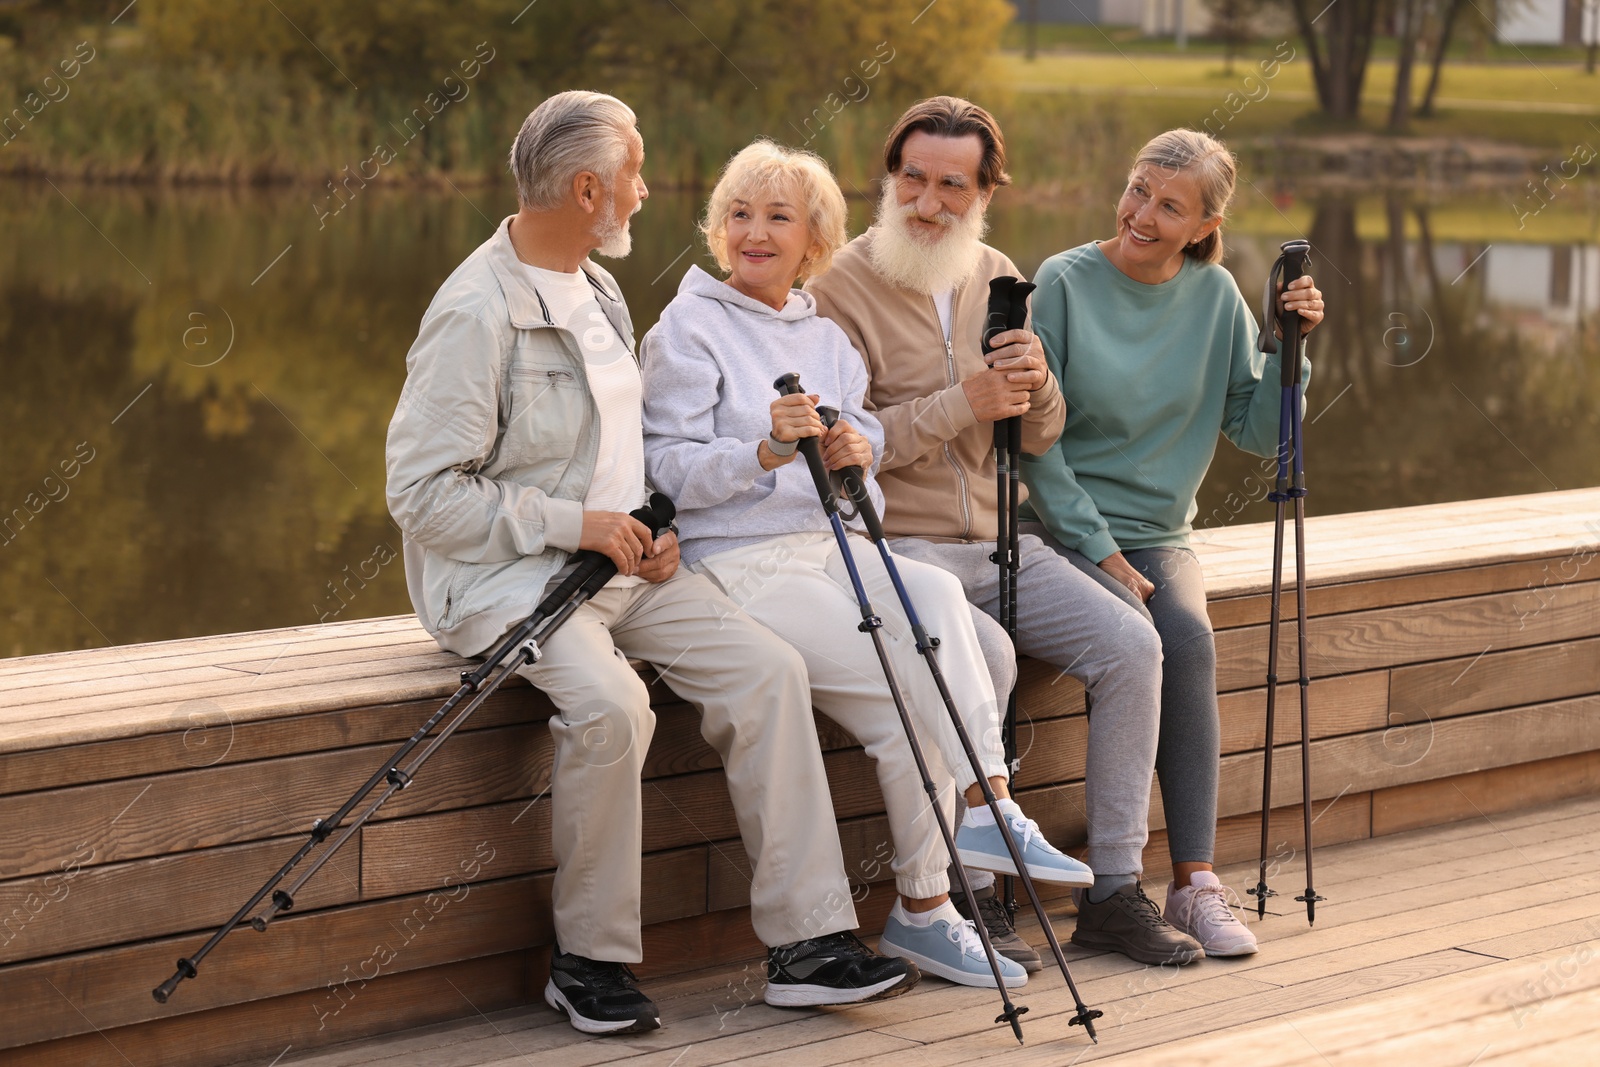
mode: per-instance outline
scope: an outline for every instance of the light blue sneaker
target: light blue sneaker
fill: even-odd
[[[1088,866],[1059,851],[1044,838],[1037,823],[1027,818],[1013,801],[1001,800],[999,806],[1018,846],[1028,873],[1034,881],[1083,888],[1093,885],[1094,875]],[[964,819],[956,834],[958,859],[964,866],[1014,876],[1018,873],[997,825],[978,826],[968,825]]]
[[[878,946],[879,953],[909,960],[925,975],[932,974],[963,985],[995,989],[995,979],[978,934],[972,922],[962,919],[952,904],[947,902],[935,910],[932,922],[927,926],[915,926],[905,921],[901,903],[897,902],[891,911]],[[997,953],[996,957],[1006,988],[1015,988],[1025,985],[1029,977],[1022,966]]]

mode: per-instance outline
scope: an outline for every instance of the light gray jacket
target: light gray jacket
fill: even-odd
[[[642,342],[644,450],[647,478],[676,502],[682,563],[691,564],[709,555],[791,533],[831,529],[803,457],[770,472],[761,469],[756,446],[771,430],[770,404],[778,397],[773,382],[781,373],[798,372],[802,388],[834,407],[872,445],[875,470],[883,451],[883,428],[863,405],[868,383],[865,365],[841,328],[817,314],[816,301],[805,291],[792,291],[784,308],[778,310],[741,293],[696,266],[690,266],[675,297]],[[869,471],[868,490],[881,514],[884,499]]]
[[[442,647],[465,656],[479,655],[534,609],[547,582],[579,546],[584,501],[594,472],[599,442],[599,414],[588,385],[580,341],[554,322],[512,247],[508,219],[445,280],[424,315],[417,338],[407,356],[407,378],[387,435],[387,504],[403,535],[408,590],[420,622]],[[582,265],[602,309],[631,353],[635,350],[631,319],[613,278],[590,260]]]

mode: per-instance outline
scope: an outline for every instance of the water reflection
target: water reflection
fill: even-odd
[[[0,428],[7,462],[0,469],[0,656],[407,612],[396,531],[383,503],[383,438],[417,322],[435,288],[513,205],[510,187],[430,194],[374,189],[319,229],[309,190],[154,190],[9,182],[0,205]],[[1591,216],[1570,214],[1571,244],[1474,240],[1462,204],[1323,198],[1308,217],[1291,199],[1237,220],[1228,262],[1247,294],[1257,293],[1279,242],[1306,230],[1332,314],[1312,346],[1316,370],[1307,429],[1313,514],[1600,484],[1597,371],[1600,257]],[[690,262],[708,263],[696,246],[697,198],[656,193],[636,223],[634,256],[615,267],[641,329],[654,321]],[[1047,255],[1106,232],[1110,206],[1046,208],[1000,200],[989,239],[1030,273]],[[1202,495],[1201,527],[1270,517],[1240,492],[1259,463],[1224,446]],[[852,231],[865,225],[866,203],[853,204]]]

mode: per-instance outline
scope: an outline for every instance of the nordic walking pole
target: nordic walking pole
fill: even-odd
[[[883,639],[881,618],[875,614],[857,568],[839,512],[838,499],[832,479],[823,462],[819,437],[802,437],[798,443],[817,488],[820,501],[830,523],[852,584],[862,617],[858,628],[870,636],[931,806],[950,857],[957,855],[954,836],[943,810]],[[994,1022],[1008,1022],[1019,1044],[1023,1041],[1020,1016],[1028,1011],[1028,1007],[1013,1005],[985,926],[979,921],[975,925],[1003,1003],[1003,1010]],[[773,385],[783,395],[801,393],[798,375],[791,372],[780,377]],[[965,869],[956,862],[957,879],[970,902],[972,893]],[[875,509],[861,514],[864,521],[881,533]]]
[[[1274,547],[1270,607],[1260,864],[1257,887],[1247,891],[1257,898],[1258,918],[1264,918],[1267,897],[1277,894],[1266,885],[1275,731],[1275,712],[1281,615],[1282,566],[1286,503],[1293,499],[1295,508],[1298,669],[1301,715],[1301,756],[1303,813],[1308,885],[1305,894],[1296,898],[1307,905],[1308,922],[1314,922],[1314,903],[1322,899],[1313,889],[1312,832],[1310,808],[1310,753],[1304,557],[1304,477],[1301,432],[1302,391],[1300,369],[1305,345],[1298,312],[1276,309],[1279,289],[1308,270],[1309,243],[1299,240],[1284,243],[1268,277],[1263,296],[1263,323],[1276,322],[1280,336],[1275,345],[1264,327],[1258,346],[1264,351],[1279,351],[1281,395],[1277,480],[1269,499],[1275,503]]]
[[[923,656],[988,807],[1001,831],[1009,853],[1078,1010],[1068,1025],[1083,1025],[1092,1042],[1098,1043],[1093,1021],[1104,1013],[1089,1009],[1082,1000],[1014,836],[1004,818],[940,668],[935,650],[939,640],[927,634],[903,583],[878,515],[866,488],[865,476],[860,467],[848,466],[838,472],[841,482],[875,544],[911,627],[919,653]],[[818,407],[825,425],[831,427],[838,417],[837,409]],[[964,868],[957,860],[956,865],[964,889],[971,900]]]
[[[1020,495],[1021,416],[1014,416],[994,423],[997,488],[997,526],[996,551],[991,557],[999,572],[998,596],[1000,621],[1014,647],[1017,627],[1017,591],[1020,556],[1018,526]],[[991,279],[987,316],[982,338],[982,351],[986,355],[993,350],[992,339],[997,333],[1026,327],[1028,297],[1036,286],[1010,276]],[[1017,698],[1015,685],[1008,696],[1002,734],[1008,773],[1013,781],[1020,769],[1016,735]],[[1013,919],[1017,910],[1013,877],[1003,876],[1001,901]]]
[[[1309,699],[1309,682],[1307,658],[1307,615],[1305,561],[1305,497],[1307,493],[1304,476],[1302,430],[1302,388],[1300,368],[1307,341],[1300,330],[1300,313],[1285,309],[1278,314],[1280,338],[1279,349],[1284,384],[1288,386],[1285,403],[1290,423],[1290,450],[1292,457],[1292,481],[1288,492],[1294,503],[1296,569],[1298,680],[1300,706],[1302,806],[1306,863],[1306,890],[1295,899],[1305,904],[1309,924],[1314,924],[1316,902],[1325,899],[1314,891],[1312,834]],[[1293,240],[1282,245],[1282,281],[1284,288],[1309,270],[1309,243]]]
[[[272,892],[273,903],[250,924],[262,932],[277,913],[293,908],[293,896],[393,793],[410,785],[417,770],[435,750],[491,696],[522,663],[535,663],[540,656],[539,646],[585,601],[616,573],[615,563],[601,553],[577,553],[574,571],[474,670],[461,672],[461,686],[334,814],[314,822],[305,842],[193,956],[178,959],[176,973],[151,992],[156,1002],[165,1003],[183,979],[196,977],[199,964]],[[325,841],[380,782],[388,786],[314,861],[287,891],[274,889],[320,844]],[[676,511],[670,499],[656,492],[648,503],[631,514],[656,532],[669,528]],[[476,694],[404,770],[398,765],[470,694]],[[519,662],[508,665],[485,686],[485,679],[514,651]]]

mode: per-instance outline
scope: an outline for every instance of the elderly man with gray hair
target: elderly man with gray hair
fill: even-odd
[[[641,960],[641,772],[655,723],[646,688],[625,657],[654,663],[668,687],[701,710],[703,736],[719,753],[752,868],[751,925],[769,949],[768,1002],[790,1006],[850,1003],[899,994],[917,982],[915,966],[872,953],[848,932],[856,925],[800,656],[697,574],[679,571],[675,535],[658,537],[627,513],[645,502],[640,380],[629,313],[613,279],[589,255],[625,256],[630,249],[629,220],[649,194],[641,177],[643,145],[629,107],[602,93],[566,92],[546,100],[528,116],[511,150],[520,208],[444,282],[423,317],[387,444],[388,502],[404,534],[408,589],[420,620],[442,647],[466,656],[480,655],[525,617],[579,549],[601,552],[617,563],[617,575],[543,644],[540,661],[518,669],[552,701],[551,837],[557,868],[551,897],[556,938],[545,1000],[585,1033],[613,1033],[655,1029],[660,1015],[626,966]]]

